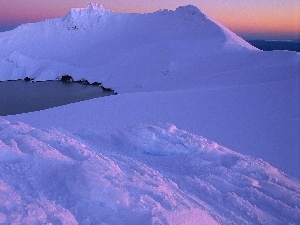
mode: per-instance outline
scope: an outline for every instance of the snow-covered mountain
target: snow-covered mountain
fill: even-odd
[[[209,71],[203,71],[201,66],[212,58],[225,58],[227,52],[251,50],[255,48],[222,26],[210,19],[194,6],[179,7],[175,11],[163,10],[148,14],[118,14],[105,9],[100,5],[92,4],[83,9],[71,9],[68,14],[60,18],[48,20],[37,23],[23,25],[12,31],[0,33],[1,57],[0,68],[2,72],[0,80],[23,78],[29,76],[37,80],[54,79],[67,73],[78,79],[85,78],[91,81],[103,82],[120,92],[129,92],[140,91],[140,87],[146,90],[163,90],[173,88],[179,82],[185,82],[187,86],[198,78],[200,69],[203,74],[221,72],[218,67]],[[167,77],[178,80],[171,83]],[[236,69],[238,65],[231,65]]]
[[[299,56],[295,54],[274,54],[262,53],[223,26],[209,18],[197,8],[193,6],[178,7],[175,11],[169,10],[163,10],[148,14],[118,14],[105,9],[100,5],[92,4],[83,9],[71,9],[68,14],[60,18],[48,20],[37,23],[23,25],[14,30],[6,32],[0,34],[0,43],[1,47],[0,60],[1,80],[14,79],[29,77],[39,80],[55,79],[67,73],[77,79],[84,78],[92,82],[97,81],[113,88],[119,93],[140,91],[169,90],[184,88],[194,88],[207,82],[209,74],[212,80],[217,76],[225,77],[229,74],[218,74],[244,69],[251,68],[254,62],[258,68],[274,65],[289,63],[293,60],[299,61]],[[240,75],[239,80],[249,80]],[[278,68],[271,72],[278,73]]]
[[[1,47],[0,60],[1,80],[14,79],[29,77],[39,80],[55,79],[67,73],[77,79],[85,78],[91,82],[97,81],[113,88],[119,93],[140,91],[169,90],[187,88],[193,88],[208,82],[207,76],[211,75],[211,81],[217,76],[225,77],[229,74],[218,74],[250,68],[254,62],[259,67],[289,63],[293,60],[299,61],[299,57],[294,54],[274,54],[262,53],[221,25],[209,18],[194,6],[179,7],[175,11],[169,10],[163,10],[148,14],[117,14],[105,9],[101,6],[93,4],[84,9],[71,9],[67,15],[59,18],[21,26],[14,30],[6,32],[0,34],[0,43]],[[249,76],[242,79],[240,75],[239,84],[243,80],[249,80]],[[278,67],[272,73],[278,73]]]
[[[175,10],[162,10],[147,14],[117,14],[97,4],[91,4],[83,9],[72,9],[63,17],[30,24],[25,24],[11,31],[0,33],[0,80],[31,78],[38,80],[54,80],[67,73],[77,80],[84,78],[91,82],[96,81],[116,90],[119,95],[85,101],[36,112],[7,116],[0,120],[0,223],[39,224],[251,224],[298,224],[300,220],[300,198],[299,169],[300,114],[299,109],[300,55],[294,52],[283,51],[265,52],[258,50],[193,6],[180,7]],[[220,143],[209,141],[202,136]]]

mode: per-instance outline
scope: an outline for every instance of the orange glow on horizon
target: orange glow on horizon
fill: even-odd
[[[290,34],[299,35],[300,29],[300,3],[296,0],[290,0],[289,3],[275,0],[267,0],[263,2],[256,0],[250,2],[246,2],[241,0],[227,0],[226,2],[219,0],[202,1],[196,0],[167,0],[163,1],[155,0],[150,1],[136,0],[115,0],[117,1],[103,0],[99,1],[95,0],[80,0],[76,1],[54,0],[10,0],[1,3],[0,12],[0,24],[13,24],[35,22],[47,19],[63,16],[73,7],[84,8],[89,2],[98,2],[107,8],[119,13],[124,12],[128,12],[147,13],[166,8],[170,9],[174,9],[180,5],[192,4],[200,8],[203,12],[230,29],[237,33],[251,33],[274,34]],[[275,4],[270,5],[271,1]]]
[[[267,33],[271,34],[273,33],[294,34],[298,34],[300,29],[299,26],[300,26],[300,22],[295,18],[290,17],[288,18],[284,17],[284,18],[277,16],[279,17],[268,17],[267,15],[263,15],[260,17],[258,16],[254,18],[243,17],[243,18],[238,17],[238,18],[232,16],[229,18],[227,17],[226,19],[221,17],[216,19],[224,25],[230,29],[239,32],[243,32],[248,33],[246,32]]]
[[[222,24],[227,27],[231,30],[238,33],[245,33],[278,34],[287,35],[285,34],[294,35],[300,35],[300,16],[297,8],[289,8],[285,10],[273,9],[269,9],[268,11],[261,9],[251,9],[251,8],[247,10],[237,9],[233,11],[229,11],[215,12],[211,13],[211,17]]]

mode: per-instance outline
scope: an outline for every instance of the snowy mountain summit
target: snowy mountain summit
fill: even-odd
[[[87,10],[91,10],[89,11],[93,10],[104,11],[109,11],[103,7],[100,3],[91,3],[84,9]]]
[[[104,8],[101,4],[97,3],[92,3],[83,8],[72,8],[68,14],[66,15],[75,14],[82,14],[80,15],[86,14],[90,14],[95,16],[96,15],[103,14],[107,14],[112,12],[111,10]]]
[[[0,80],[19,79],[28,76],[37,80],[56,79],[67,72],[76,79],[84,78],[93,81],[103,82],[120,92],[140,91],[140,87],[146,90],[164,90],[174,88],[163,74],[172,74],[175,79],[181,82],[182,74],[187,72],[185,68],[190,68],[184,80],[190,86],[198,75],[199,67],[203,62],[203,57],[208,57],[213,54],[218,55],[223,52],[255,50],[252,46],[221,25],[209,18],[197,8],[191,5],[179,7],[175,10],[161,10],[153,13],[143,14],[132,14],[114,13],[99,4],[92,3],[85,8],[73,9],[65,16],[32,24],[26,24],[8,32],[0,33],[0,44],[2,48],[0,55],[0,67],[1,73]],[[156,84],[158,79],[161,84]]]
[[[190,15],[194,15],[201,16],[203,18],[207,18],[207,17],[200,9],[193,5],[188,5],[186,6],[179,6],[175,11],[178,13],[186,14]]]
[[[71,12],[80,11],[85,11],[90,13],[94,11],[98,11],[105,12],[110,11],[111,13],[111,10],[107,9],[104,8],[103,5],[102,5],[99,3],[91,3],[84,8],[73,8],[69,11]]]
[[[68,25],[68,29],[72,29],[74,30],[81,29],[85,29],[88,27],[92,27],[101,24],[102,17],[110,15],[112,11],[108,9],[106,9],[101,5],[98,3],[91,3],[85,8],[72,8],[67,15],[65,15],[62,19],[61,25]],[[51,23],[52,21],[53,20],[48,21]],[[60,23],[60,21],[57,22]]]

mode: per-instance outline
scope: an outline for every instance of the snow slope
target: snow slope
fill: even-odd
[[[9,121],[23,121],[39,128],[56,127],[61,127],[72,132],[80,133],[83,129],[89,129],[108,132],[141,123],[156,124],[160,122],[176,124],[180,128],[198,134],[215,141],[237,152],[262,158],[278,168],[291,175],[299,177],[300,173],[299,162],[300,158],[299,149],[299,121],[297,103],[299,90],[295,74],[285,80],[281,80],[253,85],[248,85],[226,88],[219,87],[207,89],[179,91],[136,93],[124,94],[85,101],[42,111],[6,117]]]
[[[299,83],[300,55],[294,52],[281,51],[267,52],[259,51],[193,6],[180,7],[174,11],[163,10],[148,14],[118,14],[92,3],[86,9],[73,9],[63,17],[32,24],[25,24],[12,31],[0,33],[0,80],[17,79],[28,76],[37,80],[52,80],[68,73],[76,79],[85,78],[91,82],[96,81],[116,90],[119,95],[85,101],[36,112],[3,117],[0,122],[0,223],[43,224],[215,224],[298,224],[300,220],[299,184],[300,138]],[[221,144],[209,141],[202,136]]]
[[[23,123],[11,123],[6,120],[1,120],[0,125],[1,166],[0,185],[1,204],[0,213],[0,221],[5,223],[32,224],[48,223],[59,224],[211,224],[298,224],[300,217],[300,181],[289,178],[266,162],[233,152],[202,137],[177,129],[175,125],[165,124],[154,126],[140,124],[108,135],[95,132],[83,132],[76,136],[62,130],[45,129],[41,130]]]
[[[216,60],[226,57],[228,50],[236,52],[255,48],[228,30],[217,24],[204,15],[200,10],[193,6],[180,7],[174,11],[164,10],[149,14],[116,14],[99,6],[91,5],[84,9],[72,9],[66,16],[56,19],[48,20],[33,24],[25,24],[12,31],[0,33],[1,56],[0,67],[2,80],[23,78],[27,76],[40,80],[54,79],[67,73],[71,75],[76,79],[86,78],[90,81],[100,81],[120,92],[138,91],[142,88],[146,90],[158,90],[174,88],[180,82],[186,80],[187,85],[198,77],[203,64],[212,57]],[[204,74],[223,71],[217,67],[211,71],[203,71]],[[235,68],[239,65],[228,65]],[[158,79],[161,83],[157,84]]]

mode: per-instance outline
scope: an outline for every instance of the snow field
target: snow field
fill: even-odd
[[[156,126],[143,124],[125,129],[109,135],[104,136],[100,133],[83,132],[75,135],[61,130],[41,130],[23,123],[13,123],[2,119],[0,124],[1,156],[0,166],[2,172],[0,176],[2,203],[0,209],[1,220],[6,224],[14,223],[33,224],[37,223],[70,224],[215,224],[296,224],[300,217],[300,185],[298,181],[285,175],[264,161],[236,153],[202,137],[177,129],[175,125],[161,124]]]

